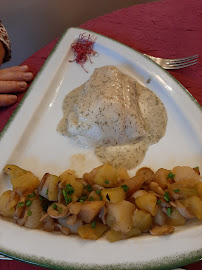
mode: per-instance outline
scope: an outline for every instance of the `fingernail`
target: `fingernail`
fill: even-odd
[[[27,83],[25,82],[18,82],[18,86],[22,89],[26,89],[27,85]]]
[[[20,66],[20,68],[22,71],[26,71],[28,68],[28,66],[26,65],[22,65],[24,66]]]
[[[33,74],[31,72],[27,72],[25,73],[24,74],[24,78],[28,80],[33,78]]]
[[[10,102],[13,103],[17,101],[17,96],[13,95],[10,95],[9,98]]]

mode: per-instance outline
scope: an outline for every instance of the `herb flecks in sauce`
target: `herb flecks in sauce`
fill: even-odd
[[[108,162],[115,166],[123,166],[130,169],[141,163],[149,146],[157,142],[164,136],[167,123],[167,115],[165,107],[160,100],[154,93],[131,78],[121,72],[115,66],[105,66],[95,70],[88,81],[79,87],[70,92],[65,98],[63,104],[63,110],[64,116],[58,126],[58,131],[64,135],[76,138],[82,144],[86,146],[91,146],[95,147],[95,153],[103,163]]]

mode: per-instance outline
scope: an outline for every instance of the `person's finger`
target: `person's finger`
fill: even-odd
[[[14,104],[17,100],[17,96],[13,95],[9,95],[5,94],[1,95],[0,93],[0,107],[10,106],[10,105]]]
[[[30,72],[26,72],[16,69],[3,69],[1,70],[0,71],[0,81],[31,81],[33,78],[33,74]]]
[[[24,65],[20,66],[15,66],[3,69],[4,71],[5,72],[18,70],[19,71],[29,71],[29,67],[27,65]]]
[[[27,83],[24,81],[0,81],[0,93],[13,93],[22,92],[26,90],[27,88]]]

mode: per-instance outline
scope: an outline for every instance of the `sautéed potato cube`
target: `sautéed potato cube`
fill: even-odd
[[[148,193],[148,194],[140,196],[135,199],[135,202],[138,208],[142,210],[144,210],[148,212],[153,216],[155,216],[157,213],[157,200],[156,196],[150,193]]]

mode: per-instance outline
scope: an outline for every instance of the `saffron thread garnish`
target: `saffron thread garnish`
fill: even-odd
[[[91,57],[96,55],[98,54],[97,52],[93,50],[93,48],[95,41],[96,38],[93,40],[89,33],[89,35],[87,37],[84,32],[83,34],[80,34],[78,39],[74,44],[73,42],[71,46],[74,52],[75,59],[71,60],[68,61],[71,62],[75,62],[81,65],[81,66],[87,73],[89,72],[85,69],[84,65],[88,59],[89,60],[91,64],[92,62]]]

